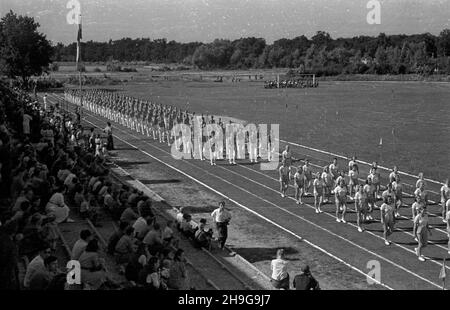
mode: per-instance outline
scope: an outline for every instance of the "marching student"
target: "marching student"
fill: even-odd
[[[296,203],[299,204],[303,204],[302,200],[302,196],[303,196],[306,183],[306,177],[304,173],[303,168],[299,166],[294,176],[295,195]]]
[[[428,240],[428,234],[432,235],[431,229],[429,223],[428,215],[426,211],[426,207],[419,208],[419,212],[414,219],[414,224],[413,231],[414,237],[415,235],[418,242],[418,246],[415,250],[419,260],[423,262],[425,258],[422,253],[422,250],[427,246]]]
[[[302,168],[303,168],[303,172],[306,179],[305,188],[305,196],[308,195],[310,195],[310,190],[312,183],[313,180],[312,169],[310,165],[309,159],[307,159],[306,158],[305,163]]]
[[[440,190],[441,198],[442,214],[443,222],[445,223],[447,222],[446,217],[446,216],[448,209],[446,208],[446,204],[450,197],[449,179],[446,179],[443,185]]]
[[[398,177],[397,181],[394,181],[390,184],[392,184],[392,189],[394,193],[394,199],[395,215],[396,217],[400,217],[399,210],[402,207],[403,203],[403,187],[401,182],[399,178]]]
[[[359,168],[357,164],[357,158],[356,156],[352,156],[349,161],[348,166],[349,171],[351,171],[353,168],[353,166],[356,166],[356,169],[359,175]]]
[[[418,198],[415,198],[415,200],[413,204],[411,205],[412,217],[413,221],[415,217],[419,214],[420,210],[421,209],[425,208],[425,204]]]
[[[446,202],[446,207],[447,211],[446,216],[446,227],[448,239],[448,254],[450,254],[450,200],[449,198]]]
[[[356,193],[356,187],[358,184],[358,174],[359,176],[358,168],[356,164],[353,164],[353,165],[349,171],[349,175],[348,173],[349,179],[349,185],[348,183],[349,189],[349,193],[350,199],[354,199],[353,195],[353,191],[354,189]]]
[[[425,189],[425,182],[419,182],[419,180],[417,184],[418,186],[414,193],[414,197],[415,197],[417,201],[421,202],[426,206],[428,203],[428,195]]]
[[[249,159],[251,163],[257,163],[258,149],[258,145],[257,132],[254,132],[253,130],[249,133],[248,138],[248,145]]]
[[[210,165],[216,165],[217,150],[216,143],[217,142],[213,142],[210,146],[209,153],[210,151]],[[209,138],[212,139],[214,139],[215,133],[216,132],[212,131]]]
[[[342,172],[338,172],[338,176],[335,181],[334,187],[332,193],[333,193],[335,188],[342,182],[340,181],[343,181],[346,188],[347,190],[347,186],[345,182],[345,176],[344,171],[340,171]]]
[[[371,169],[368,178],[370,178],[372,182],[372,183],[375,187],[375,199],[381,199],[380,191],[381,189],[381,179],[380,174],[377,169],[377,166],[374,164]]]
[[[366,219],[369,220],[373,220],[373,218],[371,215],[375,206],[375,187],[372,183],[371,179],[367,178],[366,183],[363,188],[363,189],[367,196],[368,209]]]
[[[158,131],[159,141],[160,143],[164,143],[165,141],[164,132],[164,120],[162,112],[158,117]]]
[[[313,182],[314,203],[314,206],[316,210],[316,213],[322,213],[321,207],[323,203],[324,195],[324,187],[323,182],[320,177],[320,172],[315,173],[315,178]]]
[[[400,181],[400,177],[398,171],[398,167],[396,166],[394,166],[391,173],[390,172],[389,179],[389,183],[398,182]]]
[[[290,150],[290,146],[288,145],[286,145],[284,150],[281,155],[282,155],[282,162],[285,163],[289,170],[289,179],[291,179],[293,175],[291,172],[292,159],[292,155]]]
[[[323,182],[324,188],[324,204],[329,202],[330,200],[331,191],[333,190],[333,177],[331,173],[329,171],[329,167],[327,166],[323,168],[323,171],[321,175],[321,178]]]
[[[425,185],[427,185],[424,183],[426,183],[424,179],[424,175],[421,171],[418,175],[418,180],[416,182],[416,188],[420,188],[422,184]]]
[[[337,158],[334,158],[332,163],[329,166],[329,171],[331,174],[334,180],[336,180],[339,175],[339,168],[337,160]]]
[[[357,221],[358,231],[363,233],[364,229],[361,224],[366,220],[366,214],[368,205],[367,202],[367,194],[363,189],[363,185],[357,183],[356,188],[356,192],[354,197],[356,214],[357,214]]]
[[[288,188],[289,184],[289,168],[287,165],[286,161],[283,161],[282,164],[279,169],[279,175],[280,189],[281,197],[285,198],[284,197],[286,196],[286,192]]]
[[[346,205],[347,191],[344,180],[341,180],[338,186],[336,187],[334,191],[335,195],[336,211],[336,221],[339,222],[346,223],[345,216],[347,207]],[[342,215],[341,219],[339,216],[341,210],[342,211]]]
[[[388,195],[383,198],[383,203],[380,208],[381,217],[380,215],[381,222],[383,226],[383,236],[385,241],[385,245],[390,245],[390,240],[389,242],[388,237],[393,233],[395,224],[394,209],[392,205],[391,207],[391,199]]]
[[[395,194],[393,190],[392,183],[389,183],[387,186],[386,190],[384,191],[383,192],[381,196],[382,200],[386,197],[389,197],[391,202],[393,202],[395,198]]]
[[[227,124],[226,137],[226,152],[229,163],[231,166],[231,164],[236,165],[236,161],[235,160],[236,156],[236,152],[235,135],[233,130],[232,129],[233,124],[232,123],[230,119],[228,126]]]

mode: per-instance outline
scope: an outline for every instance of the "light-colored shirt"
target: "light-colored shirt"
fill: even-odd
[[[116,244],[115,251],[122,254],[131,253],[132,253],[133,249],[133,240],[130,236],[126,235],[123,235]]]
[[[450,232],[450,210],[449,211],[448,210],[446,214],[447,228],[447,232]],[[447,202],[447,205],[450,205],[450,198]]]
[[[88,243],[84,240],[82,239],[78,239],[80,240],[77,240],[73,247],[71,257],[72,260],[79,260],[79,259],[81,255],[85,250],[87,246]]]
[[[213,218],[215,222],[219,223],[229,221],[231,220],[231,213],[224,209],[222,211],[220,208],[216,208],[211,214],[212,219]]]
[[[144,235],[148,232],[149,228],[147,224],[147,222],[143,217],[139,217],[135,222],[133,225],[134,230],[136,238],[142,238],[146,236]]]
[[[287,277],[287,266],[288,262],[285,260],[277,258],[271,261],[272,277],[272,279],[279,281],[282,280]]]
[[[163,239],[167,239],[173,237],[173,230],[169,227],[165,227],[162,233],[162,237]]]
[[[394,208],[390,205],[385,203],[384,202],[380,208],[380,209],[384,214],[384,219],[383,217],[382,222],[389,223],[393,221],[394,219]]]
[[[28,265],[26,271],[26,273],[24,279],[24,287],[28,288],[30,283],[30,281],[35,274],[39,272],[44,272],[46,271],[43,258],[39,255],[37,255]]]
[[[147,245],[151,246],[155,244],[160,244],[162,243],[161,238],[161,231],[151,230],[146,234],[146,235],[143,240],[143,243]]]

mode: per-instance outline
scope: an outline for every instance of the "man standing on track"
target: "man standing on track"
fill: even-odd
[[[402,184],[399,178],[396,180],[398,181],[394,181],[390,184],[392,184],[392,188],[394,193],[394,197],[395,215],[396,217],[400,217],[399,210],[402,207],[403,203],[403,189]]]
[[[347,191],[344,180],[341,180],[337,187],[336,187],[334,191],[335,195],[336,211],[336,221],[339,222],[346,223],[345,217],[346,213],[346,207],[347,209],[346,203],[347,195]],[[341,210],[342,211],[342,215],[341,219],[339,216]]]
[[[395,220],[394,213],[394,209],[390,202],[392,202],[390,196],[385,196],[383,199],[383,203],[380,208],[380,212],[381,214],[380,218],[383,225],[383,236],[385,241],[385,245],[390,245],[390,241],[388,239],[389,236],[393,233],[394,229]]]
[[[289,171],[289,179],[291,179],[293,175],[293,173],[291,173],[292,157],[292,156],[289,145],[286,145],[284,150],[281,155],[282,155],[282,162],[285,163]]]
[[[286,192],[288,188],[289,184],[289,168],[287,165],[286,161],[283,161],[282,166],[280,166],[279,171],[279,177],[280,187],[281,197],[285,198],[284,197],[286,196]]]
[[[334,180],[336,180],[339,175],[339,168],[337,160],[337,158],[334,158],[332,163],[329,166],[329,171],[331,174]]]
[[[315,174],[315,178],[313,182],[314,203],[314,206],[316,210],[316,213],[322,213],[321,207],[323,203],[324,195],[324,186],[323,182],[320,177],[320,172],[317,172],[317,174]]]
[[[426,207],[419,209],[419,212],[414,219],[413,233],[416,237],[418,242],[418,246],[415,250],[419,260],[423,262],[425,258],[422,253],[422,250],[427,246],[428,240],[428,234],[432,235],[431,234],[431,228],[430,230],[428,215],[426,211]]]
[[[302,168],[303,168],[304,175],[306,180],[304,190],[304,195],[310,195],[310,190],[312,183],[313,180],[312,169],[310,165],[309,159],[307,159],[306,158],[305,163]]]
[[[356,187],[355,191],[356,191],[354,198],[355,204],[355,208],[357,215],[357,223],[359,233],[364,231],[362,224],[365,220],[367,209],[367,195],[363,190],[363,185],[361,184],[357,184]]]
[[[211,214],[211,216],[216,225],[218,236],[219,245],[221,249],[223,249],[225,245],[228,235],[228,226],[231,219],[231,215],[230,212],[225,209],[225,203],[226,202],[222,201],[219,204],[219,208],[215,209]]]
[[[398,167],[396,166],[394,166],[392,171],[389,176],[389,183],[391,183],[395,181],[397,182],[401,180],[400,179],[398,172]]]
[[[303,204],[302,200],[302,196],[304,195],[306,183],[306,178],[302,167],[300,166],[299,166],[296,173],[294,175],[295,196],[295,197],[297,205],[298,204]]]

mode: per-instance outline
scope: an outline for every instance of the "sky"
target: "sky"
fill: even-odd
[[[77,25],[68,24],[66,16],[70,11],[67,7],[68,1],[79,1],[81,8],[83,32],[83,41],[106,41],[125,37],[136,38],[142,37],[154,39],[163,38],[180,42],[210,42],[217,38],[232,40],[251,36],[265,38],[268,43],[281,38],[292,38],[302,35],[310,37],[320,30],[330,33],[333,38],[366,35],[375,36],[382,32],[389,34],[413,34],[429,32],[436,35],[446,28],[450,28],[450,0],[378,0],[381,5],[381,24],[370,25],[367,21],[367,14],[371,11],[367,7],[369,0],[0,0],[0,15],[4,16],[9,10],[35,17],[41,26],[40,31],[46,34],[48,39],[54,42],[70,43],[76,41]]]

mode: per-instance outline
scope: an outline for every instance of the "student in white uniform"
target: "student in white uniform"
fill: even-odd
[[[442,211],[443,222],[447,223],[446,216],[447,212],[450,211],[446,208],[446,204],[450,197],[449,179],[446,179],[443,185],[440,190],[441,197],[441,201]]]

